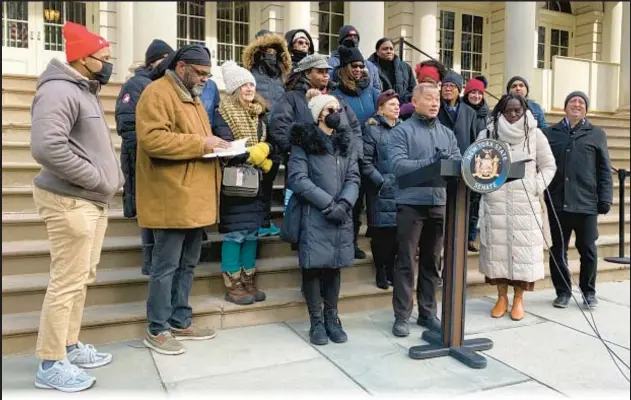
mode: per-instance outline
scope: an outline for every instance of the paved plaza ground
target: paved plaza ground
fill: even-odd
[[[95,397],[160,399],[169,397],[221,399],[266,397],[271,398],[301,398],[307,396],[334,398],[365,398],[373,396],[403,396],[420,399],[443,397],[470,398],[601,398],[606,397],[629,398],[630,386],[619,373],[605,348],[588,325],[575,303],[563,311],[550,306],[555,294],[551,289],[525,294],[526,316],[521,322],[514,322],[508,316],[494,321],[489,315],[494,299],[489,297],[470,299],[467,303],[466,337],[487,337],[494,341],[494,348],[483,353],[488,357],[488,368],[480,370],[470,369],[450,357],[419,361],[408,358],[407,351],[410,346],[424,343],[419,337],[424,329],[412,323],[409,338],[396,338],[391,333],[393,318],[391,309],[342,315],[341,319],[349,337],[348,343],[314,347],[308,341],[308,320],[240,328],[220,331],[214,341],[184,342],[189,351],[179,356],[166,356],[152,353],[138,341],[99,346],[101,350],[114,353],[114,363],[93,372],[97,379],[95,387],[83,393],[67,394],[35,389],[33,383],[38,361],[31,355],[5,357],[2,362],[2,398],[91,398]],[[598,284],[599,306],[593,314],[602,337],[610,343],[610,347],[629,365],[630,357],[630,284],[629,280]]]

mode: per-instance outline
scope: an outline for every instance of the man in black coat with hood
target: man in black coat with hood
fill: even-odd
[[[548,213],[552,243],[549,271],[558,297],[552,302],[555,308],[567,308],[571,295],[571,276],[567,266],[567,255],[569,240],[573,230],[576,235],[575,245],[580,255],[580,272],[579,285],[584,297],[584,304],[594,309],[598,302],[596,297],[597,253],[596,241],[598,237],[598,214],[608,214],[613,200],[613,187],[611,166],[605,132],[600,128],[593,125],[585,118],[589,105],[589,98],[583,92],[577,91],[569,94],[565,101],[565,118],[555,125],[544,130],[556,161],[557,171],[547,190],[549,195],[545,197]]]
[[[156,78],[157,68],[166,58],[175,52],[170,45],[159,39],[154,39],[146,50],[145,59],[145,65],[135,70],[135,75],[124,83],[117,99],[115,109],[115,116],[117,132],[122,139],[121,152],[121,166],[125,179],[123,190],[123,212],[125,217],[130,218],[136,217],[135,190],[136,136],[136,105],[144,89]],[[148,276],[151,265],[151,254],[153,247],[153,235],[151,229],[141,228],[141,237],[143,260],[141,273]]]

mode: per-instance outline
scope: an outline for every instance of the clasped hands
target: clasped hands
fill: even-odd
[[[338,201],[332,201],[327,208],[325,208],[322,212],[326,220],[331,222],[337,225],[341,225],[345,223],[350,217],[349,212],[352,207],[346,200],[343,199]]]

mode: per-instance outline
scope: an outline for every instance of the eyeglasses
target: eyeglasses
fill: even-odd
[[[187,64],[187,66],[194,70],[198,77],[203,78],[208,78],[212,77],[212,73],[201,70],[198,69],[189,64]]]
[[[351,64],[351,68],[354,69],[364,69],[365,67],[365,65],[363,64]]]

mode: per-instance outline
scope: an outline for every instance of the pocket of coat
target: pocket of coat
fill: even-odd
[[[195,161],[191,161],[191,162],[186,163],[183,179],[182,184],[182,186],[186,187],[190,187],[191,184],[193,180],[195,165]]]

